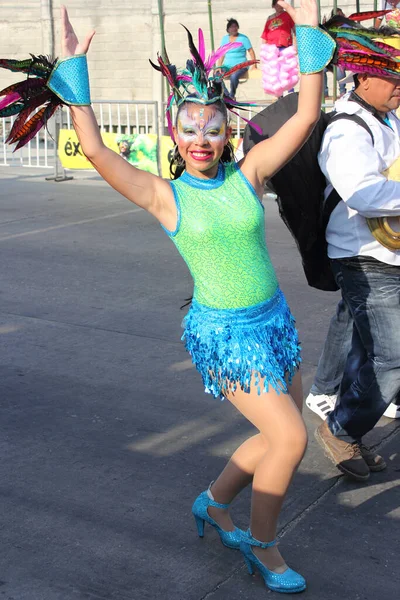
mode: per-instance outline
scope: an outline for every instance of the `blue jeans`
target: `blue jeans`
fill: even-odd
[[[336,280],[341,289],[343,299],[354,322],[350,351],[347,356],[338,399],[335,408],[327,417],[327,423],[332,433],[343,441],[352,442],[361,440],[362,436],[373,428],[385,411],[388,405],[395,400],[400,391],[400,346],[398,333],[400,329],[400,268],[392,268],[391,272],[374,271],[357,269],[340,260],[333,260],[332,265]]]
[[[353,320],[347,305],[342,298],[337,306],[335,314],[331,319],[326,340],[324,346],[318,365],[314,381],[310,391],[313,394],[322,394],[333,395],[338,393],[351,343],[353,328]]]
[[[341,95],[345,93],[346,93],[346,84],[344,83],[340,83],[339,80],[343,79],[346,75],[346,73],[344,69],[340,67],[337,67],[337,79],[339,86],[339,94]],[[324,94],[325,96],[329,96],[328,82],[327,71],[328,70],[324,69]]]
[[[233,97],[236,95],[236,91],[239,84],[239,79],[243,77],[247,71],[247,67],[234,72],[230,77],[230,96]]]
[[[339,86],[339,94],[341,95],[345,93],[346,93],[346,84],[344,83],[340,83],[339,79],[340,80],[346,77],[346,73],[344,69],[340,67],[337,67],[337,79]]]

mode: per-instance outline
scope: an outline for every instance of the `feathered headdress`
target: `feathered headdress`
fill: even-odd
[[[13,72],[26,73],[27,79],[11,85],[0,91],[0,117],[6,117],[18,115],[5,142],[12,144],[17,142],[14,152],[29,142],[47,122],[62,102],[47,86],[47,82],[54,68],[56,60],[52,61],[43,55],[37,56],[31,55],[31,59],[19,60],[0,59],[0,66]]]
[[[400,40],[400,30],[382,26],[378,29],[374,28],[366,28],[360,25],[360,21],[379,17],[391,11],[371,11],[352,14],[348,18],[338,15],[333,16],[323,26],[336,41],[337,47],[332,63],[338,65],[355,73],[362,73],[373,74],[383,77],[400,77],[400,50],[390,45],[391,41]]]
[[[242,46],[241,42],[231,42],[219,48],[206,58],[203,30],[198,29],[198,49],[194,43],[193,38],[189,30],[183,26],[187,32],[189,47],[192,58],[187,60],[186,67],[178,70],[176,66],[170,63],[166,52],[163,57],[157,55],[158,66],[150,60],[151,65],[165,76],[171,89],[167,102],[166,114],[169,132],[173,140],[171,111],[174,104],[178,106],[186,101],[207,105],[220,101],[224,103],[227,109],[247,122],[249,121],[237,113],[235,109],[247,109],[257,105],[253,103],[239,102],[230,97],[223,80],[229,77],[235,72],[260,62],[256,60],[251,60],[240,63],[231,68],[221,67],[216,68],[216,64],[228,51]]]

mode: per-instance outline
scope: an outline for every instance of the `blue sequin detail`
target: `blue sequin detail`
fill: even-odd
[[[253,573],[253,566],[257,568],[262,576],[267,587],[274,591],[284,593],[296,593],[306,590],[306,581],[302,575],[289,568],[282,573],[277,573],[268,569],[255,555],[252,550],[252,546],[261,547],[267,547],[273,544],[263,544],[253,538],[248,530],[242,536],[242,540],[240,544],[240,549],[244,557],[248,569],[251,574]]]
[[[90,105],[91,101],[90,96],[89,79],[86,55],[78,55],[58,60],[53,70],[47,83],[47,87],[52,91],[67,104],[72,105]]]
[[[214,506],[220,508],[227,508],[229,505],[223,505],[212,500],[208,496],[207,491],[203,491],[196,499],[192,507],[192,512],[196,520],[200,520],[205,521],[215,528],[218,533],[223,544],[228,547],[234,549],[239,549],[242,538],[245,532],[236,527],[233,531],[224,531],[210,516],[207,510],[209,506]]]
[[[296,40],[298,51],[300,73],[304,74],[308,74],[320,72],[327,66],[332,59],[336,48],[336,44],[333,38],[325,31],[318,27],[303,25],[296,25]]]
[[[215,178],[203,178],[198,178],[190,174],[186,171],[180,176],[179,181],[187,184],[193,187],[200,189],[207,190],[216,189],[221,186],[224,182],[225,178],[225,169],[224,165],[220,161],[218,168],[217,174]]]
[[[191,307],[183,322],[185,330],[182,338],[195,366],[202,376],[205,391],[217,397],[224,398],[224,391],[240,388],[249,394],[251,384],[255,384],[259,393],[268,391],[269,384],[278,392],[287,392],[286,375],[290,382],[300,363],[300,347],[294,320],[282,292],[278,290],[272,298],[254,306],[236,309],[215,309],[200,304],[194,299]]]

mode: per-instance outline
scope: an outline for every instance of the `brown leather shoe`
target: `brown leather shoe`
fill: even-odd
[[[324,450],[326,455],[337,467],[341,471],[348,476],[358,481],[364,481],[368,479],[370,475],[370,470],[361,453],[360,446],[358,443],[347,443],[334,436],[331,432],[325,420],[315,431],[315,437]]]
[[[384,470],[387,466],[385,461],[383,457],[373,451],[362,443],[359,443],[359,447],[363,458],[369,467],[370,471],[376,472]]]

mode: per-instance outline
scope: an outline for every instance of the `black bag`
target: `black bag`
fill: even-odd
[[[321,110],[321,116],[308,140],[293,158],[277,173],[268,182],[268,187],[278,195],[277,200],[280,214],[296,242],[301,255],[304,271],[309,285],[318,289],[328,291],[335,291],[339,289],[334,278],[327,253],[327,245],[325,234],[330,215],[341,199],[335,189],[324,202],[324,191],[326,187],[326,180],[319,166],[317,158],[321,145],[324,132],[330,122],[340,119],[348,119],[356,122],[368,131],[373,139],[372,133],[367,125],[359,116],[342,113],[326,113]],[[262,136],[247,124],[244,132],[243,147],[245,154],[257,143],[274,135],[283,124],[297,112],[298,93],[291,93],[264,109],[251,120],[262,128]]]

